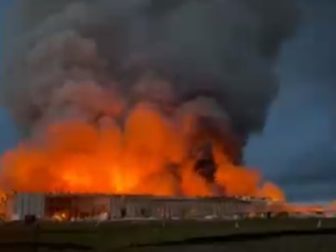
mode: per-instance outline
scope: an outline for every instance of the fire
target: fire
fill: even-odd
[[[68,213],[64,212],[56,212],[56,214],[55,212],[51,218],[52,220],[60,222],[65,221],[69,218],[69,217]]]
[[[264,180],[259,171],[242,166],[239,162],[244,141],[250,134],[261,131],[265,124],[268,109],[279,87],[274,72],[282,42],[292,34],[296,25],[296,8],[285,1],[266,0],[256,1],[232,0],[228,1],[169,1],[175,3],[162,5],[156,1],[53,1],[53,9],[43,1],[35,8],[35,1],[26,0],[12,8],[19,20],[7,20],[9,31],[6,38],[10,44],[4,66],[0,105],[9,110],[21,130],[30,135],[14,149],[0,157],[0,190],[6,191],[135,194],[201,196],[218,195],[268,197],[278,200],[284,200],[284,194],[277,186]],[[208,144],[212,147],[211,158],[201,159],[196,153]]]
[[[164,115],[154,106],[148,103],[138,103],[130,111],[122,127],[110,117],[103,118],[97,124],[87,121],[70,119],[50,124],[39,136],[24,141],[15,149],[6,153],[1,159],[1,168],[0,182],[3,189],[32,192],[62,192],[87,193],[147,194],[165,196],[175,195],[196,196],[209,196],[215,194],[214,185],[222,189],[224,194],[234,196],[241,195],[268,197],[278,200],[284,200],[284,195],[278,187],[270,183],[263,183],[260,175],[257,171],[234,165],[225,152],[214,142],[213,155],[217,168],[214,175],[214,182],[210,183],[196,172],[194,168],[196,157],[190,154],[190,120],[184,115]]]

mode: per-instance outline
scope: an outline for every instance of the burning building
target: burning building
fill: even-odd
[[[141,219],[146,220],[150,219],[155,220],[221,219],[232,219],[237,218],[265,216],[270,209],[270,202],[262,199],[218,197],[159,197],[147,195],[117,195],[95,194],[30,194],[20,193],[11,195],[3,205],[5,210],[3,212],[4,219],[11,220],[22,220],[29,216],[35,216],[39,219],[43,220],[66,221],[99,220],[103,221],[114,220],[130,220]]]
[[[260,0],[158,1],[154,0],[98,1],[27,1],[18,2],[12,9],[14,19],[7,22],[9,29],[5,42],[7,55],[1,88],[1,102],[13,115],[23,136],[22,142],[0,158],[0,189],[7,192],[12,190],[24,193],[43,192],[42,201],[43,215],[53,215],[50,205],[79,204],[75,199],[91,202],[88,194],[114,195],[109,199],[99,196],[103,201],[134,202],[138,200],[130,195],[152,195],[139,198],[153,207],[144,211],[154,211],[156,204],[160,210],[165,203],[192,206],[197,199],[212,208],[217,196],[229,199],[235,196],[246,196],[284,200],[284,194],[276,185],[265,180],[258,171],[243,166],[242,151],[249,135],[262,130],[270,103],[277,93],[276,60],[282,42],[291,35],[296,19],[296,12],[290,1]],[[52,193],[63,194],[70,192],[72,196],[52,196]],[[116,211],[108,210],[108,214],[120,213],[120,209]],[[104,207],[110,209],[111,203]]]

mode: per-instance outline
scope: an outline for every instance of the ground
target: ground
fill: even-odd
[[[38,252],[57,251],[151,251],[155,252],[176,251],[228,251],[232,252],[249,251],[270,251],[274,252],[281,251],[289,252],[294,251],[302,251],[306,252],[313,251],[336,251],[336,219],[292,219],[281,218],[277,219],[267,219],[236,221],[126,221],[102,223],[40,223],[32,225],[26,225],[20,222],[0,224],[0,251],[5,252],[9,251],[13,252],[40,251]]]

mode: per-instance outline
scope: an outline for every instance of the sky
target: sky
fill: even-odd
[[[270,110],[269,117],[262,135],[253,137],[246,148],[245,157],[248,164],[254,167],[261,167],[266,177],[278,182],[285,190],[289,199],[295,201],[322,201],[336,198],[336,161],[334,129],[335,107],[333,100],[335,92],[335,84],[336,55],[332,50],[336,43],[335,27],[336,23],[336,2],[332,0],[303,0],[298,3],[301,8],[301,24],[294,38],[287,42],[283,48],[279,64],[280,91]]]
[[[333,14],[336,10],[336,0],[300,0],[299,4],[301,11],[301,23],[295,36],[290,41],[286,42],[280,55],[279,68],[280,90],[278,95],[270,109],[266,126],[262,134],[252,136],[245,150],[245,158],[247,165],[260,169],[267,179],[274,180],[284,189],[290,201],[324,201],[336,199],[336,137],[333,132],[336,126],[336,108],[333,100],[336,87],[335,80],[336,56],[332,49],[336,43],[336,18]],[[18,140],[18,136],[14,125],[5,109],[0,107],[0,153],[13,147]],[[10,1],[0,0],[0,24],[4,24],[3,19],[5,11],[5,7]]]
[[[10,116],[6,110],[0,107],[0,153],[1,153],[8,149],[12,147],[17,143],[18,139],[18,134],[15,129],[15,125],[13,121],[11,120]],[[5,12],[7,7],[9,6],[10,0],[0,0],[0,29],[3,29],[5,24],[4,21]],[[2,40],[0,36],[0,58],[1,60],[3,54],[2,50],[3,48],[1,44],[3,40]],[[2,61],[0,60],[0,66],[1,68],[1,63]]]

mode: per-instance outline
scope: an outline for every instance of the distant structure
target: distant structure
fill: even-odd
[[[160,197],[144,195],[123,195],[67,194],[40,194],[18,193],[10,196],[2,202],[0,211],[4,220],[22,220],[29,216],[34,216],[39,219],[46,220],[72,221],[89,220],[110,220],[135,219],[171,219],[175,220],[184,219],[234,219],[248,217],[266,216],[269,206],[269,201],[261,199],[218,197]]]

